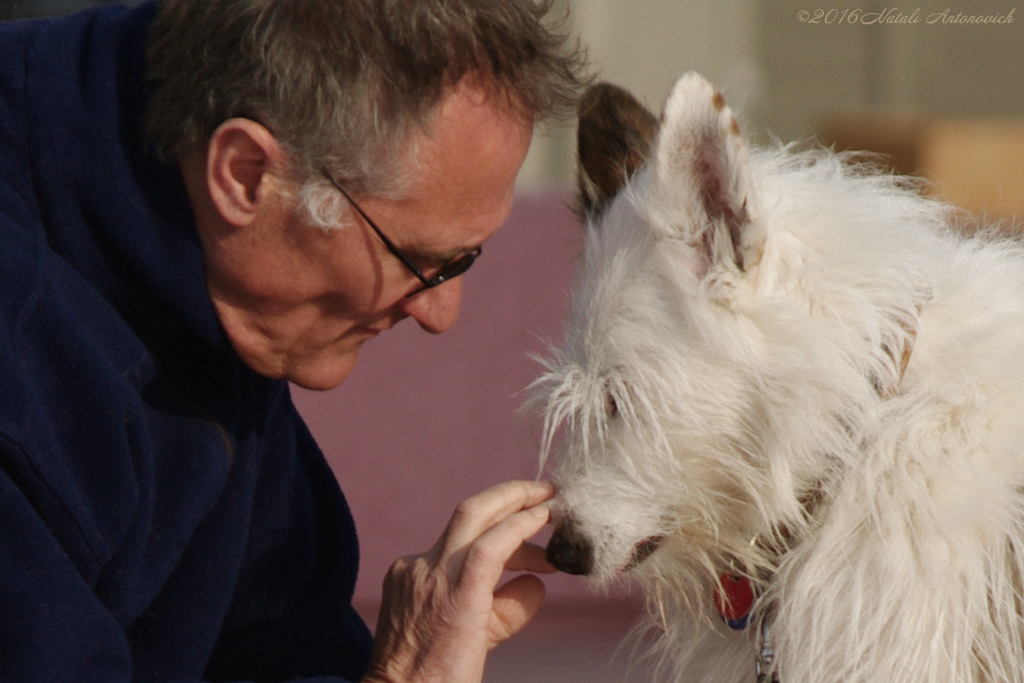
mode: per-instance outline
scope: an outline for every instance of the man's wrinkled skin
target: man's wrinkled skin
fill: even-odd
[[[246,364],[267,377],[282,378],[312,390],[338,386],[352,370],[361,344],[409,316],[430,333],[444,332],[455,322],[463,285],[460,277],[409,297],[420,283],[355,212],[344,228],[326,231],[310,225],[296,206],[288,159],[273,135],[257,121],[232,118],[216,129],[205,156],[182,160],[181,167],[196,217],[205,259],[207,286],[224,331]],[[374,653],[365,683],[479,683],[488,651],[521,629],[538,610],[544,597],[544,585],[528,573],[497,587],[503,571],[552,572],[540,548],[526,542],[549,521],[547,501],[554,494],[551,484],[519,481],[499,485],[461,503],[438,542],[424,554],[397,560],[386,579]],[[480,75],[469,75],[450,89],[427,128],[413,135],[416,163],[406,190],[398,199],[356,195],[356,200],[390,238],[427,273],[452,258],[480,246],[502,224],[510,211],[515,180],[530,144],[533,125]]]

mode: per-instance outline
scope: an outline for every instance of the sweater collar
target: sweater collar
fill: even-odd
[[[179,169],[143,149],[144,118],[151,90],[145,78],[145,47],[150,25],[156,13],[155,3],[148,2],[133,8],[103,7],[43,26],[29,56],[28,113],[37,192],[50,244],[119,310],[151,348],[171,343],[185,328],[209,346],[226,351],[231,348],[220,326],[206,288],[201,250],[194,217]]]

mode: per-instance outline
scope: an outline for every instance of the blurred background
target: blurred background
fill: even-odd
[[[739,113],[746,137],[755,142],[812,141],[842,149],[868,149],[887,155],[887,164],[900,173],[917,173],[932,181],[936,193],[976,213],[1004,219],[1014,217],[1024,203],[1024,123],[1024,19],[1013,0],[918,0],[908,3],[862,0],[846,3],[829,0],[575,0],[568,10],[591,54],[600,77],[633,90],[656,112],[678,74],[693,68],[721,87],[731,107]],[[533,186],[571,177],[574,163],[572,131],[560,130],[537,142],[522,179]],[[970,19],[991,23],[963,23]]]
[[[590,52],[598,77],[628,87],[656,112],[678,73],[697,69],[722,89],[752,143],[771,144],[775,140],[872,150],[892,169],[928,178],[928,191],[951,200],[973,214],[1007,222],[1024,213],[1024,16],[1011,0],[915,0],[911,5],[815,0],[557,0]],[[383,576],[394,557],[425,551],[436,539],[458,501],[508,478],[533,478],[538,475],[536,421],[519,410],[542,366],[533,359],[559,340],[581,234],[569,209],[575,161],[574,129],[565,126],[538,133],[521,176],[512,215],[466,278],[462,315],[449,334],[434,338],[407,322],[365,346],[357,369],[341,387],[323,394],[294,389],[294,396],[345,490],[360,530],[363,563],[355,601],[369,620],[374,618]],[[497,649],[489,665],[486,681],[585,682],[648,680],[642,669],[628,673],[626,655],[616,655],[616,645],[643,608],[628,584],[594,591],[572,576],[547,577],[549,602],[523,635]],[[62,13],[98,3],[68,0],[0,0],[0,19]],[[965,17],[988,18],[990,23],[961,23]]]

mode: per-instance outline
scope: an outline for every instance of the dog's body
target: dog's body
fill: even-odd
[[[556,458],[558,527],[548,555],[561,568],[605,581],[626,572],[645,586],[653,622],[664,631],[657,653],[675,681],[753,681],[756,666],[785,683],[871,683],[1024,681],[1024,247],[992,236],[965,238],[950,226],[954,213],[895,178],[869,174],[828,152],[747,151],[731,113],[713,87],[691,73],[676,84],[659,123],[620,91],[599,86],[581,108],[581,184],[588,223],[583,267],[564,344],[537,385],[547,406],[547,434],[564,427],[567,442]],[[729,576],[747,577],[759,595],[746,628],[732,630],[716,612],[713,596]]]

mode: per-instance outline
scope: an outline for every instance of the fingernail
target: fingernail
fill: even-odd
[[[543,504],[532,507],[528,510],[535,516],[539,518],[548,518],[550,515],[550,510],[547,504]]]

